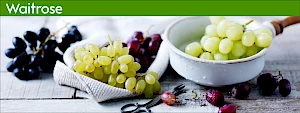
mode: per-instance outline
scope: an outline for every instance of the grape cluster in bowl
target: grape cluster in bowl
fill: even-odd
[[[115,87],[120,88],[124,88],[128,90],[137,94],[144,94],[146,98],[152,98],[154,93],[159,93],[161,89],[160,83],[157,79],[159,75],[155,72],[137,73],[142,67],[137,61],[135,61],[134,57],[130,55],[130,51],[127,47],[123,47],[124,44],[119,40],[115,40],[114,42],[110,41],[110,44],[106,47],[99,48],[96,44],[88,44],[83,47],[85,48],[76,48],[74,51],[75,62],[73,65],[73,70],[80,74],[102,82]]]
[[[14,37],[12,41],[14,48],[9,48],[5,51],[5,55],[9,58],[10,58],[14,59],[8,63],[6,67],[9,72],[13,72],[16,77],[22,80],[24,80],[37,79],[42,71],[48,73],[53,71],[56,61],[59,60],[63,62],[63,56],[59,53],[54,50],[58,47],[63,53],[71,44],[72,43],[82,40],[82,37],[80,32],[79,31],[76,26],[72,26],[68,31],[64,37],[61,43],[59,43],[54,39],[50,39],[54,37],[55,33],[51,34],[49,29],[44,27],[40,29],[40,30],[38,34],[32,31],[26,31],[23,36],[25,38],[23,39],[19,37]],[[26,51],[28,45],[29,49],[27,50]]]
[[[267,28],[263,27],[252,31],[246,29],[246,25],[250,24],[252,21],[249,22],[242,25],[232,20],[228,20],[221,16],[216,17],[210,17],[211,24],[205,27],[205,36],[203,36],[199,42],[195,42],[191,43],[185,47],[185,53],[195,57],[198,57],[202,59],[211,60],[231,60],[243,58],[248,57],[254,55],[264,48],[269,47],[272,41],[272,32]]]

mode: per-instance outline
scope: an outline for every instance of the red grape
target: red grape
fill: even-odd
[[[279,91],[281,95],[285,97],[286,96],[288,96],[291,92],[291,86],[290,82],[286,79],[281,79],[278,84],[280,85],[278,85],[279,87]]]
[[[160,43],[160,41],[158,40],[151,40],[148,47],[148,51],[150,55],[156,55],[159,49]]]
[[[167,91],[165,92],[161,95],[161,99],[163,102],[164,103],[170,106],[171,106],[175,103],[176,99],[176,96],[170,92]]]
[[[144,40],[143,33],[141,31],[137,31],[133,34],[132,39],[136,39],[137,40],[140,42],[142,42]]]
[[[137,40],[132,39],[134,40],[129,40],[127,45],[129,49],[129,53],[134,56],[138,54],[139,52],[140,47],[141,45],[139,41]]]
[[[151,40],[151,38],[150,37],[146,37],[143,42],[142,46],[141,47],[145,48],[147,50],[150,42]]]
[[[156,40],[160,42],[162,42],[162,39],[160,34],[156,34],[152,35],[152,40]]]
[[[268,73],[267,73],[260,75],[257,79],[257,85],[258,83],[260,93],[265,96],[269,96],[273,94],[276,89],[278,85],[278,83],[277,79],[272,76],[272,74]]]
[[[232,90],[231,92],[233,97],[237,98],[238,99],[242,99],[247,98],[250,93],[251,89],[249,85],[245,83],[240,83],[242,84],[237,84]]]
[[[232,104],[227,104],[223,106],[219,109],[218,113],[236,113],[236,106]]]

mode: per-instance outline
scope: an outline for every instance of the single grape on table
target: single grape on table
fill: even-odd
[[[83,48],[79,48],[75,49],[74,53],[74,57],[76,61],[73,65],[73,69],[78,73],[84,76],[86,76],[108,84],[108,85],[119,88],[123,88],[137,94],[144,94],[146,98],[152,98],[153,93],[159,93],[161,89],[160,83],[157,79],[159,75],[155,72],[150,71],[146,73],[137,73],[143,66],[137,61],[135,59],[130,53],[131,50],[127,47],[123,47],[123,43],[119,40],[116,40],[113,42],[110,41],[110,44],[106,47],[99,48],[96,44],[88,44]],[[135,33],[137,43],[140,43],[141,39],[142,39],[139,32]],[[152,40],[160,41],[156,35]],[[130,43],[128,47],[131,47]]]
[[[192,42],[186,46],[184,52],[189,55],[202,59],[211,60],[231,60],[240,59],[252,56],[256,54],[262,50],[262,49],[267,48],[271,45],[273,36],[271,31],[267,28],[264,27],[253,30],[246,29],[246,26],[253,21],[243,24],[243,25],[239,23],[232,20],[228,20],[221,16],[213,16],[209,17],[211,24],[205,27],[205,35],[197,42]]]

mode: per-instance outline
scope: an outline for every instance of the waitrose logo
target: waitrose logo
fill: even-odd
[[[33,2],[31,3],[27,3],[26,5],[18,3],[19,4],[12,4],[14,3],[10,4],[6,3],[6,7],[9,14],[62,14],[63,9],[62,6],[43,6],[35,5],[35,3]]]

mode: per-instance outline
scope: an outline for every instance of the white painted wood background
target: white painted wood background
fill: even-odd
[[[1,23],[1,84],[1,93],[0,97],[1,105],[1,112],[119,112],[121,107],[125,104],[130,103],[144,103],[150,100],[139,97],[127,99],[111,100],[106,102],[100,103],[95,102],[89,99],[86,93],[67,86],[61,86],[55,83],[51,73],[41,75],[40,79],[28,81],[21,81],[14,77],[12,73],[6,71],[6,65],[10,60],[4,55],[4,51],[8,48],[13,47],[11,40],[14,36],[22,36],[23,32],[27,30],[31,30],[35,31],[39,30],[41,26],[46,26],[52,30],[56,30],[56,21],[61,17],[38,17],[0,17]],[[266,63],[263,72],[270,72],[274,74],[277,74],[276,68],[280,68],[285,78],[289,79],[292,84],[292,93],[287,97],[281,97],[278,91],[272,96],[263,97],[259,94],[256,86],[251,84],[252,90],[248,100],[238,100],[231,98],[225,90],[225,101],[238,105],[238,112],[300,112],[300,31],[300,24],[286,28],[283,34],[276,37],[272,46],[266,56]],[[175,106],[170,107],[163,104],[150,108],[154,112],[217,112],[219,109],[210,105],[199,95],[204,94],[207,88],[196,84],[180,77],[170,66],[164,75],[160,80],[164,91],[181,83],[185,84],[188,90],[183,94],[178,97],[179,103]],[[256,20],[262,21],[279,19],[284,17],[252,17]],[[192,100],[192,95],[191,90],[195,90],[200,98],[197,100]],[[255,78],[249,82],[250,83],[255,83]],[[205,104],[208,106],[200,106]]]

